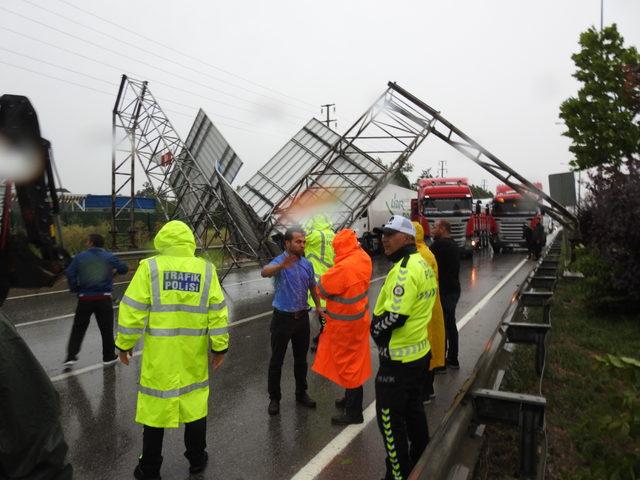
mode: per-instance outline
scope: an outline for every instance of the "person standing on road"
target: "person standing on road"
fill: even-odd
[[[206,418],[208,411],[209,385],[209,356],[213,371],[221,367],[228,349],[228,311],[214,265],[194,255],[196,245],[193,234],[189,227],[181,221],[170,221],[161,228],[153,242],[160,255],[142,260],[120,304],[116,344],[121,362],[128,366],[135,345],[144,333],[144,348],[137,400],[136,421],[144,426],[142,454],[134,471],[135,479],[157,479],[160,474],[164,428],[178,428],[180,423],[185,423],[185,456],[190,464],[189,473],[203,472],[209,459],[206,450]]]
[[[274,277],[274,285],[275,289],[273,303],[274,310],[271,325],[271,357],[268,370],[268,390],[270,401],[268,408],[269,415],[278,415],[280,408],[281,392],[280,385],[282,365],[289,341],[292,343],[296,389],[295,394],[297,403],[308,408],[316,408],[316,402],[307,395],[307,354],[309,349],[310,337],[308,295],[311,295],[316,307],[316,311],[319,316],[323,314],[317,294],[313,266],[303,255],[305,247],[305,233],[300,227],[288,228],[284,235],[285,251],[262,269],[261,277]]]
[[[305,226],[306,237],[305,238],[305,256],[312,264],[314,271],[316,284],[318,284],[320,276],[326,272],[334,263],[334,251],[332,245],[333,240],[335,236],[331,222],[327,215],[322,214],[318,214],[313,216]],[[316,351],[320,333],[312,339],[311,351]],[[317,317],[319,324],[321,333],[324,327],[323,317]],[[315,305],[310,294],[308,297],[308,304],[312,309]],[[320,298],[321,306],[324,310],[326,306],[326,299]]]
[[[458,245],[451,237],[451,225],[447,220],[441,219],[435,225],[433,233],[434,239],[431,249],[436,259],[438,265],[440,298],[444,315],[445,330],[447,347],[445,363],[447,368],[459,369],[458,348],[458,332],[456,322],[456,307],[460,297],[461,291],[459,278],[460,264],[460,253]]]
[[[375,380],[377,421],[386,450],[386,480],[406,480],[412,469],[429,442],[429,432],[422,399],[425,372],[427,371],[431,354],[428,336],[428,327],[437,293],[437,283],[434,272],[417,251],[415,241],[416,232],[410,220],[395,214],[383,228],[382,242],[385,256],[394,263],[378,295],[371,326],[371,334],[378,347],[380,366]]]
[[[348,229],[339,231],[332,242],[335,253],[335,264],[321,276],[318,286],[320,297],[326,299],[326,324],[321,335],[316,358],[312,370],[346,389],[344,397],[336,401],[336,406],[345,409],[345,413],[331,417],[332,424],[343,425],[363,423],[363,385],[371,375],[371,365],[369,339],[369,330],[370,326],[368,292],[371,278],[372,268],[371,258],[360,246],[355,231]]]
[[[434,370],[445,366],[445,351],[446,343],[443,312],[441,304],[439,289],[438,290],[432,312],[431,320],[428,325],[428,337],[431,348],[431,356],[429,364],[429,368],[426,373],[424,386],[423,399],[424,403],[430,403],[435,396],[434,385]],[[424,241],[424,231],[422,225],[417,222],[412,222],[416,231],[416,246],[419,253],[435,273],[436,281],[438,280],[438,267],[436,259],[434,255]]]
[[[114,345],[113,326],[114,321],[112,300],[113,282],[114,272],[124,275],[128,270],[128,266],[111,253],[104,249],[104,238],[98,234],[89,234],[87,241],[87,249],[74,257],[71,263],[65,271],[70,291],[77,294],[78,300],[75,315],[67,349],[67,354],[64,366],[68,368],[75,364],[92,314],[95,316],[102,339],[102,353],[104,366],[117,363]]]

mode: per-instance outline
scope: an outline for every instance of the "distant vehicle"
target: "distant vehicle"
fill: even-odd
[[[451,236],[460,248],[463,255],[470,256],[474,250],[475,234],[475,223],[472,219],[474,205],[472,195],[467,178],[459,178],[423,178],[418,181],[418,194],[412,205],[412,219],[421,223],[425,232],[425,239],[428,243],[432,241],[432,233],[436,220],[445,219],[451,224]]]
[[[415,191],[391,184],[387,184],[371,203],[364,214],[350,227],[355,231],[363,247],[371,256],[382,252],[381,241],[381,227],[386,224],[390,217],[395,214],[404,216],[409,218],[411,213],[411,201],[415,196]]]
[[[492,215],[496,225],[496,233],[491,240],[492,248],[496,254],[508,248],[527,248],[524,229],[525,225],[533,227],[539,219],[539,204],[538,199],[532,196],[523,196],[510,186],[501,184],[496,187],[496,193],[492,206]],[[540,182],[533,183],[538,189],[543,190]]]

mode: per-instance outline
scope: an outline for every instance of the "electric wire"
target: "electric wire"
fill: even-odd
[[[180,67],[208,77],[216,81],[227,84],[235,88],[242,89],[256,95],[262,96],[288,105],[306,112],[309,108],[304,108],[251,90],[246,89],[226,80],[216,77],[164,56],[135,44],[122,39],[93,27],[90,27],[83,23],[68,17],[29,0],[22,0],[23,2],[57,17],[61,18],[66,21],[80,26],[93,32],[98,33],[110,39],[141,51],[147,54],[152,55],[166,62],[172,63]],[[213,88],[208,85],[183,77],[185,79],[203,87],[245,102],[251,103],[255,102],[221,90]]]
[[[115,22],[105,18],[90,11],[82,8],[66,0],[57,0],[61,3],[68,5],[68,6],[116,27],[133,35],[160,46],[180,55],[195,61],[233,77],[282,96],[299,102],[315,109],[317,106],[309,102],[279,91],[246,78],[236,74],[230,71],[217,66],[163,43],[139,33],[134,30],[125,27]],[[235,85],[239,88],[243,88],[242,87]]]
[[[83,38],[22,14],[6,8],[0,5],[0,10],[2,10],[31,22],[37,24],[78,41],[85,43],[91,46],[122,57],[134,62],[162,72],[164,74],[168,74],[187,82],[190,82],[208,89],[254,105],[259,105],[254,102],[201,83],[182,75],[165,70],[157,66],[134,57],[125,54],[120,51],[109,48],[89,40]],[[225,105],[231,108],[245,111],[251,113],[255,111],[203,96],[211,101]],[[282,114],[301,120],[306,120],[305,118],[289,113]],[[189,94],[194,95],[191,91],[177,87],[171,87]]]
[[[105,95],[106,95],[113,99],[113,94],[103,90],[67,79],[59,77],[8,62],[0,59],[0,63],[7,66],[29,72],[34,74],[65,83],[81,88]],[[222,122],[217,122],[217,124],[223,125],[229,128],[240,130],[251,133],[256,133],[262,135],[268,135],[282,139],[282,136],[271,132],[254,130],[232,125]],[[170,109],[163,108],[162,111],[192,119],[193,115]]]
[[[115,86],[113,82],[88,74],[51,62],[41,59],[0,46],[0,50],[6,51],[17,56],[19,56],[57,68],[67,71],[76,75],[80,75],[105,84],[112,87]],[[194,106],[164,98],[156,97],[157,100],[162,103],[169,103],[184,107],[192,110],[197,108]],[[220,114],[215,114],[215,117],[225,119],[251,126],[255,125],[253,123]],[[282,135],[286,135],[284,133],[280,132]]]
[[[16,35],[24,37],[36,42],[59,50],[109,68],[111,68],[121,73],[124,69],[115,65],[95,59],[87,55],[82,54],[61,46],[50,43],[4,26],[0,25],[0,29],[8,31]],[[205,100],[234,108],[248,112],[253,114],[253,111],[240,107],[209,97],[203,96],[185,89],[160,81],[147,77],[151,82],[195,97],[201,100]],[[180,103],[170,100],[164,100],[173,103]],[[235,121],[242,122],[241,120],[235,119]],[[231,119],[234,117],[225,117]]]

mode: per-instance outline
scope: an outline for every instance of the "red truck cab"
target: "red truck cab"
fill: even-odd
[[[511,187],[507,185],[501,184],[496,187],[496,194],[492,206],[492,216],[496,226],[496,234],[492,239],[492,246],[495,253],[498,253],[506,248],[526,248],[526,243],[524,231],[525,225],[532,226],[538,214],[539,206],[538,199],[529,195],[523,196]],[[542,191],[542,185],[539,181],[533,184]]]
[[[451,236],[461,249],[461,253],[468,255],[472,254],[472,243],[474,232],[474,223],[470,222],[473,212],[473,201],[467,178],[423,178],[418,181],[418,193],[417,200],[412,203],[412,220],[420,222],[425,232],[425,241],[429,244],[432,240],[431,236],[435,222],[441,219],[446,219],[451,225]]]

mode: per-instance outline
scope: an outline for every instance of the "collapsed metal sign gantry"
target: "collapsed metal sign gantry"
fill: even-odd
[[[545,211],[568,228],[575,229],[578,222],[572,213],[447,120],[436,110],[393,82],[389,82],[387,89],[345,134],[330,143],[307,125],[306,133],[324,141],[325,148],[321,156],[293,138],[293,146],[305,152],[311,165],[289,188],[273,192],[278,201],[274,202],[265,218],[267,235],[274,230],[280,230],[296,222],[300,217],[300,213],[313,209],[315,205],[329,205],[336,229],[348,227],[365,212],[370,203],[427,137],[431,134],[447,143],[500,180],[522,194],[532,195],[544,204]],[[245,195],[257,192],[250,182],[245,187]]]
[[[270,257],[274,253],[267,242],[262,242],[257,238],[248,238],[246,233],[259,228],[259,221],[253,212],[245,206],[221,172],[217,159],[212,159],[212,170],[205,174],[201,165],[177,133],[149,89],[147,82],[132,79],[123,74],[113,113],[112,198],[128,188],[134,198],[135,163],[140,165],[157,198],[165,218],[182,220],[192,228],[196,235],[200,247],[205,248],[215,247],[222,252],[222,258],[217,258],[217,263],[228,268],[241,265],[244,261]],[[133,204],[117,209],[113,200],[112,213],[114,238],[118,230],[117,218],[128,208],[133,216]]]

